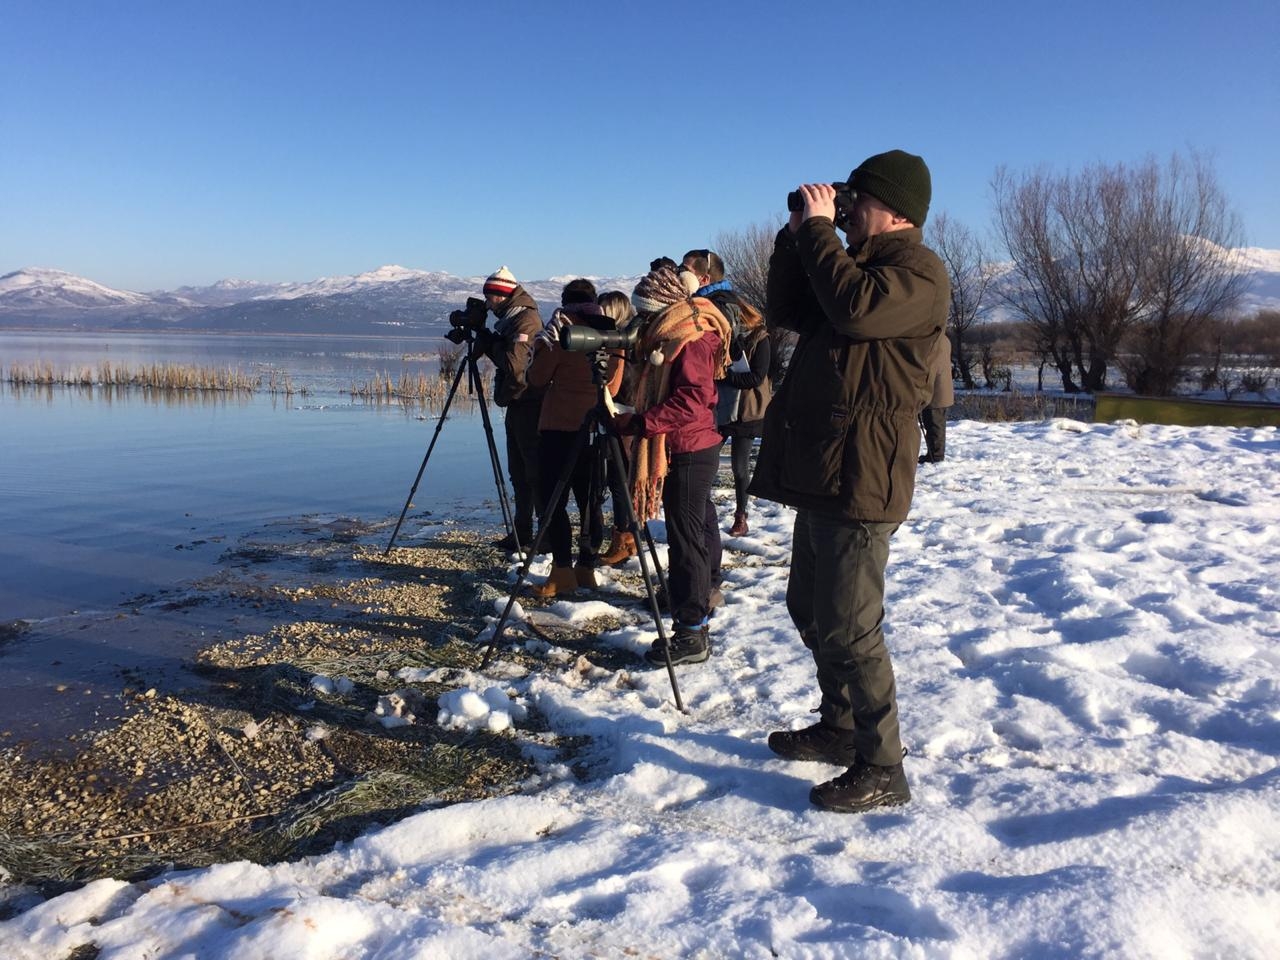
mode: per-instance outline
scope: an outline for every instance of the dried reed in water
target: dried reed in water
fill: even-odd
[[[55,369],[52,363],[45,361],[11,364],[1,379],[8,384],[24,386],[137,387],[152,390],[175,391],[209,391],[239,393],[252,393],[264,387],[269,393],[291,395],[306,390],[295,388],[290,376],[282,371],[270,370],[265,381],[262,375],[245,373],[237,368],[165,363],[157,363],[132,366],[104,360],[95,366],[85,365],[64,369]]]
[[[423,403],[437,403],[444,401],[448,388],[447,380],[439,375],[428,375],[422,372],[414,373],[403,372],[397,380],[387,373],[381,372],[375,374],[371,380],[353,384],[349,391],[352,396],[379,403],[398,401],[415,401]]]

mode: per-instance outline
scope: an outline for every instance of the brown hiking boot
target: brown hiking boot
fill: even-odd
[[[599,558],[601,565],[612,566],[624,563],[628,559],[637,555],[637,545],[634,535],[630,532],[614,529],[609,547]]]
[[[578,563],[573,569],[577,586],[584,589],[594,589],[600,586],[597,578],[594,564],[590,564]]]
[[[820,722],[798,731],[774,731],[769,734],[767,742],[770,749],[776,754],[788,760],[818,761],[848,767],[854,765],[858,759],[852,730],[845,730],[832,727]]]
[[[736,511],[734,517],[734,522],[728,531],[728,535],[738,537],[746,535],[749,531],[746,511]]]
[[[836,812],[859,813],[878,808],[902,805],[910,802],[910,792],[901,763],[888,766],[877,766],[858,760],[849,770],[832,780],[813,787],[810,793],[811,802],[822,809]]]
[[[578,589],[578,579],[574,568],[567,566],[559,567],[554,565],[550,574],[542,584],[534,584],[530,586],[530,595],[539,598],[548,599],[560,596],[573,595]]]

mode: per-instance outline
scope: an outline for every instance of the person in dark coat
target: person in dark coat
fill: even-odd
[[[823,761],[848,767],[843,774],[810,790],[811,803],[829,811],[856,812],[908,802],[911,796],[903,769],[894,673],[883,634],[885,573],[891,535],[907,516],[913,493],[920,439],[918,417],[929,398],[929,354],[945,329],[950,297],[947,268],[921,240],[932,192],[928,168],[920,157],[897,150],[869,157],[852,172],[840,207],[832,184],[805,184],[797,191],[803,202],[777,236],[769,267],[766,312],[769,322],[799,334],[788,372],[767,413],[762,445],[750,493],[797,508],[786,603],[792,619],[814,658],[821,697],[818,723],[798,731],[776,731],[767,736],[770,749],[786,759]],[[847,250],[836,233],[837,223],[849,238]]]
[[[515,550],[517,536],[521,545],[528,546],[532,541],[535,514],[540,507],[537,494],[539,484],[538,423],[541,411],[542,391],[529,385],[526,378],[534,340],[543,325],[536,303],[506,267],[502,266],[486,279],[483,290],[486,305],[496,318],[491,335],[486,338],[483,351],[495,364],[494,404],[505,409],[506,452],[509,477],[513,491],[515,532],[493,543],[501,549]]]
[[[930,372],[931,398],[927,407],[921,412],[920,423],[923,431],[926,451],[919,459],[919,464],[943,462],[945,455],[947,411],[955,402],[955,398],[951,359],[951,340],[945,335],[937,341],[929,359]]]

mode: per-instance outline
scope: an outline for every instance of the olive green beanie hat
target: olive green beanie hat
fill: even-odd
[[[851,173],[848,180],[850,187],[859,192],[870,194],[910,221],[917,227],[924,227],[931,198],[931,177],[927,166],[921,157],[899,150],[893,150],[869,157]]]

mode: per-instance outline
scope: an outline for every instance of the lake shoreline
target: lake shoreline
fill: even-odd
[[[416,517],[422,531],[405,536],[388,557],[381,556],[390,521],[371,524],[351,518],[295,527],[269,544],[248,537],[237,546],[244,564],[172,590],[113,622],[163,633],[190,612],[224,621],[225,630],[158,681],[156,669],[124,669],[115,676],[117,713],[87,717],[81,730],[59,742],[6,743],[0,751],[0,864],[11,883],[35,884],[44,894],[107,875],[138,878],[175,864],[193,866],[243,857],[268,862],[321,849],[433,803],[453,802],[512,791],[534,771],[511,737],[466,734],[437,727],[433,707],[416,723],[384,724],[376,713],[385,698],[405,688],[404,670],[433,671],[434,680],[410,685],[428,703],[478,664],[482,648],[474,642],[478,615],[506,585],[507,558],[487,545],[489,536],[478,528]],[[330,675],[348,681],[335,691],[314,680]],[[74,696],[77,691],[63,684],[51,697]],[[20,631],[6,642],[25,642]]]

